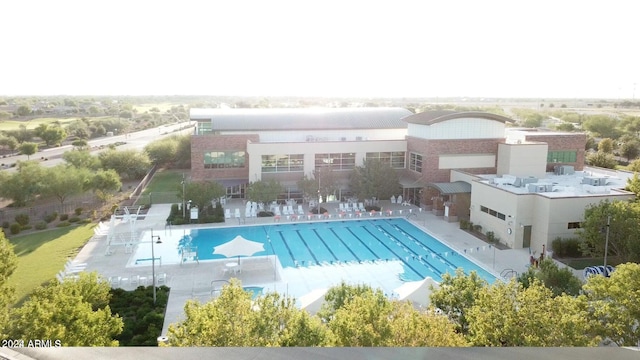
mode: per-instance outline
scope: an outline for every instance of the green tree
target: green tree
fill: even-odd
[[[205,210],[207,206],[211,205],[212,200],[219,198],[224,195],[226,192],[225,188],[217,182],[211,181],[203,181],[199,182],[190,182],[184,185],[184,202],[191,201],[193,205],[197,206],[200,213]],[[182,197],[183,193],[182,185],[179,185],[178,196]]]
[[[26,128],[25,124],[21,124],[17,130],[10,130],[4,131],[5,135],[7,136],[14,137],[19,143],[28,142],[33,138],[33,131]]]
[[[614,169],[618,164],[613,155],[600,151],[587,155],[587,163],[592,166]]]
[[[0,197],[13,200],[13,205],[18,207],[26,205],[30,201],[34,199],[40,193],[43,186],[44,179],[42,167],[36,162],[30,161],[19,161],[16,172],[12,173],[0,172]]]
[[[35,154],[38,150],[38,144],[31,142],[23,142],[23,143],[19,145],[19,150],[21,154],[27,155],[29,160],[31,155]]]
[[[277,199],[278,195],[282,193],[283,189],[282,185],[278,182],[272,179],[268,181],[258,181],[250,183],[247,193],[248,199],[253,201],[267,203]]]
[[[173,138],[164,138],[166,139],[157,140],[148,144],[144,149],[147,154],[152,162],[156,165],[163,166],[175,161],[178,144],[177,140]]]
[[[313,319],[295,307],[295,302],[290,298],[283,298],[279,293],[271,293],[258,297],[253,305],[250,293],[244,291],[238,279],[232,279],[230,284],[224,286],[219,296],[204,304],[189,300],[185,305],[185,320],[178,323],[169,325],[168,331],[169,345],[176,346],[284,346],[312,346],[331,345],[331,335],[318,319]]]
[[[365,294],[376,294],[376,296],[381,296],[378,301],[384,300],[384,295],[380,293],[375,293],[371,286],[362,284],[351,285],[343,281],[338,285],[334,286],[329,289],[325,295],[325,300],[317,314],[318,317],[322,319],[324,323],[331,321],[334,317],[336,311],[344,306],[349,299]]]
[[[86,168],[94,171],[100,169],[102,166],[100,159],[96,156],[91,155],[90,151],[83,149],[84,150],[80,150],[68,151],[64,152],[62,156],[63,160],[68,164],[77,168]]]
[[[628,141],[623,144],[620,149],[620,154],[626,158],[628,162],[632,160],[633,159],[637,158],[640,153],[640,143],[636,140],[631,140],[633,141]]]
[[[384,199],[389,198],[393,195],[399,193],[401,188],[398,175],[394,169],[389,165],[377,159],[365,159],[363,166],[355,167],[350,180],[351,188],[358,198],[362,199],[376,197],[379,199]]]
[[[573,273],[569,268],[564,268],[560,269],[556,263],[551,259],[545,258],[540,264],[538,269],[531,267],[527,271],[518,277],[518,281],[526,288],[530,286],[536,279],[539,281],[552,291],[554,297],[564,294],[575,296],[579,294],[582,287],[582,282]]]
[[[576,130],[574,125],[571,123],[565,122],[563,122],[555,126],[556,130],[561,131],[566,131],[571,132]]]
[[[626,263],[617,266],[615,270],[611,273],[610,277],[598,276],[589,277],[583,288],[590,305],[591,317],[599,322],[598,333],[603,338],[609,338],[620,346],[635,346],[640,338],[640,328],[637,323],[640,318],[640,265],[636,263]]]
[[[626,262],[631,261],[636,262],[640,261],[640,232],[637,231],[637,227],[640,222],[640,203],[623,201],[603,201],[598,204],[592,204],[585,209],[584,216],[584,220],[581,224],[581,228],[577,232],[578,236],[582,239],[581,248],[584,255],[595,257],[600,257],[604,255],[605,248],[607,220],[610,218],[608,250],[608,255],[616,256],[622,262]]]
[[[31,108],[28,106],[24,105],[20,105],[16,110],[16,115],[19,116],[27,116],[31,114]]]
[[[308,178],[305,174],[302,180],[297,181],[298,188],[302,191],[305,198],[310,199],[318,199],[319,194],[326,200],[328,195],[334,195],[338,190],[337,181],[335,173],[331,167],[321,167],[313,171],[313,178]]]
[[[584,296],[575,297],[564,295],[554,297],[549,289],[535,279],[526,289],[513,278],[509,283],[497,282],[490,286],[481,289],[474,304],[468,312],[469,328],[469,339],[474,346],[531,346],[535,347],[558,346],[591,346],[596,344],[599,339],[594,336],[594,323],[587,310],[588,304]]]
[[[605,115],[592,115],[587,118],[582,124],[583,128],[593,133],[599,137],[616,139],[622,134],[617,128],[618,124],[618,120],[609,116]]]
[[[123,186],[118,175],[113,169],[105,170],[100,170],[96,171],[92,178],[90,180],[90,187],[101,201],[105,202],[112,196],[115,191],[119,190]]]
[[[473,270],[468,276],[464,273],[463,269],[458,268],[454,277],[448,273],[443,274],[439,288],[434,290],[430,296],[431,305],[439,309],[453,321],[456,325],[457,331],[463,334],[468,334],[469,324],[467,318],[467,314],[473,305],[480,290],[488,286],[488,283],[483,279]]]
[[[601,140],[598,144],[598,151],[601,152],[605,153],[610,154],[613,152],[614,148],[614,142],[611,138],[606,138]]]
[[[43,182],[41,193],[46,196],[53,196],[63,205],[70,196],[80,194],[87,190],[89,187],[91,176],[89,169],[83,168],[70,167],[63,165],[59,165],[54,167],[44,169],[44,177],[47,181]]]
[[[0,259],[3,259],[0,262],[0,339],[6,339],[8,329],[6,326],[9,320],[9,310],[14,301],[14,288],[8,285],[7,282],[9,278],[13,273],[17,266],[17,257],[13,249],[13,246],[4,235],[4,231],[0,230]]]
[[[187,168],[187,169],[191,167],[191,135],[182,135],[180,136],[176,136],[177,144],[175,159],[175,166],[179,168]]]
[[[143,177],[151,167],[150,160],[146,154],[135,150],[124,150],[120,151],[114,150],[110,150],[102,152],[98,156],[104,169],[114,169],[121,177],[131,179],[139,179]]]
[[[634,174],[632,178],[627,179],[627,185],[625,189],[625,190],[633,192],[636,196],[636,200],[640,199],[640,178],[637,171],[634,171]]]
[[[14,137],[10,136],[4,136],[0,137],[0,146],[4,147],[11,151],[13,153],[18,147],[18,142]]]
[[[73,147],[78,150],[84,150],[88,148],[88,144],[87,140],[83,139],[73,140],[72,145]]]
[[[20,307],[13,311],[11,325],[11,337],[15,339],[22,339],[26,341],[34,339],[53,339],[60,340],[63,346],[118,346],[118,341],[113,339],[123,330],[123,321],[117,315],[113,315],[108,305],[110,287],[107,281],[101,280],[96,273],[81,273],[77,281],[54,282],[36,289],[27,301]]]

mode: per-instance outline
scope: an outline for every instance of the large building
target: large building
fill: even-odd
[[[515,248],[547,246],[556,236],[571,236],[580,223],[585,207],[605,199],[628,199],[634,195],[624,190],[625,178],[616,174],[598,177],[584,171],[586,134],[516,130],[506,127],[512,120],[503,116],[481,112],[433,111],[414,114],[403,108],[303,108],[299,109],[191,109],[191,120],[198,123],[191,144],[192,180],[216,180],[226,187],[228,196],[244,198],[247,186],[254,181],[275,179],[281,183],[289,195],[297,193],[297,182],[305,176],[312,177],[315,170],[328,166],[336,173],[339,190],[334,196],[338,199],[349,190],[348,177],[354,168],[363,164],[365,159],[380,159],[396,169],[400,177],[403,198],[452,222],[464,218],[482,226],[485,231],[492,231],[507,245]]]

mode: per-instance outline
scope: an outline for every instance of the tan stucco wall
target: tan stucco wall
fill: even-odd
[[[502,143],[498,145],[498,151],[497,174],[500,176],[506,174],[523,177],[532,176],[540,178],[545,177],[547,162],[547,155],[548,145],[544,143],[512,144]]]

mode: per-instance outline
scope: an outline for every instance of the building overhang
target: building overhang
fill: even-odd
[[[462,181],[454,181],[456,182],[436,183],[427,183],[425,187],[430,187],[435,189],[439,191],[443,195],[447,195],[465,193],[471,193],[471,186],[469,183]]]

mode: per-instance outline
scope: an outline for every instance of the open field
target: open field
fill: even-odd
[[[77,226],[72,226],[43,231],[22,236],[11,237],[9,241],[15,245],[14,251],[18,257],[18,265],[13,275],[9,278],[8,283],[16,289],[16,298],[18,303],[22,302],[37,287],[49,281],[54,280],[57,273],[64,269],[67,259],[75,257],[81,248],[93,235],[94,223]]]
[[[60,122],[63,126],[79,119],[78,117],[71,117],[69,118],[37,118],[29,120],[20,121],[14,120],[6,120],[0,121],[0,131],[13,130],[18,130],[20,125],[25,125],[27,129],[34,129],[41,124],[51,124],[56,122]]]

